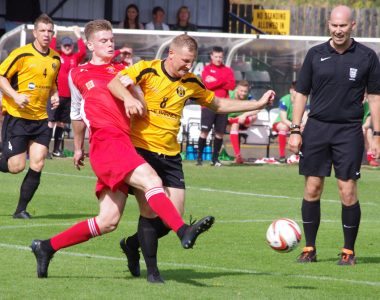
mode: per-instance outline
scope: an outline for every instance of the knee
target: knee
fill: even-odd
[[[311,199],[309,200],[319,199],[321,195],[322,189],[322,187],[318,185],[307,185],[305,188],[305,199]]]
[[[16,161],[12,162],[8,162],[8,166],[9,170],[10,173],[17,174],[21,172],[25,169],[25,162],[21,161]]]
[[[109,233],[117,229],[119,222],[120,218],[115,217],[111,218],[110,217],[106,218],[103,218],[99,217],[97,221],[98,226],[100,231],[102,234]]]
[[[162,187],[163,184],[162,181],[158,175],[154,172],[151,172],[145,176],[146,179],[144,183],[144,192],[145,192],[153,188],[158,187]]]
[[[356,203],[357,201],[356,195],[352,190],[348,189],[339,189],[339,192],[342,203],[347,206],[350,206]]]

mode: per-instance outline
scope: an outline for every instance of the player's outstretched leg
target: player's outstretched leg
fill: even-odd
[[[189,224],[191,225],[185,225],[178,230],[177,235],[180,237],[183,248],[188,249],[192,248],[194,245],[198,236],[209,229],[213,224],[215,220],[216,219],[212,216],[207,216],[196,222],[192,223]]]
[[[41,240],[33,240],[31,246],[30,246],[36,258],[37,264],[37,272],[38,278],[47,278],[48,276],[48,270],[49,264],[55,252],[45,248],[43,245]]]

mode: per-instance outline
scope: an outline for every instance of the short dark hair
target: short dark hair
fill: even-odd
[[[163,8],[159,6],[157,6],[153,8],[152,13],[154,15],[155,15],[160,11],[165,14],[165,12]]]
[[[297,81],[295,80],[291,82],[290,88],[295,89]]]
[[[249,82],[246,80],[240,80],[237,84],[237,86],[249,87]]]
[[[224,52],[223,48],[219,46],[214,46],[212,49],[211,53],[215,53],[213,52],[219,53]]]
[[[34,28],[37,28],[37,26],[39,23],[50,24],[54,25],[54,24],[53,20],[46,14],[44,13],[42,14],[35,19],[34,24]]]

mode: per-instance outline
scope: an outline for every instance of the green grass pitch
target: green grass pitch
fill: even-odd
[[[134,196],[128,199],[124,215],[116,231],[57,253],[50,264],[48,279],[36,279],[36,261],[29,248],[31,240],[35,238],[47,238],[80,221],[96,215],[98,211],[98,204],[93,192],[95,179],[88,162],[85,169],[78,171],[74,169],[71,159],[57,159],[47,161],[40,186],[28,210],[33,216],[32,220],[14,220],[11,216],[16,205],[21,182],[25,174],[13,175],[0,173],[0,299],[335,299],[379,299],[380,287],[380,183],[380,171],[368,168],[362,168],[362,178],[359,182],[359,197],[362,209],[362,221],[356,246],[358,261],[355,267],[342,267],[336,265],[343,239],[340,219],[341,207],[334,177],[327,178],[322,203],[322,220],[317,241],[319,263],[302,265],[295,262],[305,241],[295,250],[287,254],[276,253],[266,245],[265,232],[272,220],[282,217],[294,219],[302,226],[300,210],[304,178],[298,175],[297,166],[227,166],[215,168],[206,165],[197,168],[193,162],[184,162],[187,190],[185,219],[201,217],[210,214],[215,215],[216,221],[212,229],[200,237],[193,250],[183,250],[175,234],[171,233],[159,242],[159,266],[166,283],[162,285],[153,285],[146,282],[146,268],[142,260],[142,278],[132,278],[126,267],[126,263],[118,244],[121,237],[134,233],[137,226],[138,210]]]

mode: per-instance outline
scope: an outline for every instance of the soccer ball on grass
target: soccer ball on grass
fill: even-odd
[[[296,248],[301,240],[301,232],[300,228],[296,222],[290,219],[285,218],[281,218],[276,220],[272,222],[267,231],[266,236],[267,241],[269,246],[276,251],[284,253],[289,252]]]

